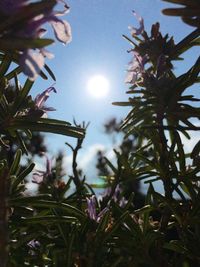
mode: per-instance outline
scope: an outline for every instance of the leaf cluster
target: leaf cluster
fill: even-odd
[[[174,68],[177,60],[183,60],[183,54],[199,44],[199,27],[176,44],[168,35],[162,36],[159,23],[153,25],[149,35],[144,29],[139,36],[125,37],[131,44],[130,51],[133,55],[132,63],[128,72],[133,76],[130,82],[129,97],[127,101],[114,103],[115,105],[130,106],[130,111],[120,125],[125,137],[120,147],[114,149],[116,161],[114,162],[100,155],[99,172],[103,170],[100,185],[94,183],[89,184],[78,164],[78,154],[83,144],[85,134],[88,124],[79,125],[74,121],[73,125],[65,121],[43,117],[44,110],[30,94],[35,81],[26,80],[20,85],[21,67],[18,62],[23,49],[37,49],[49,45],[50,40],[17,40],[14,31],[22,28],[31,16],[40,15],[44,8],[50,11],[57,1],[41,1],[26,5],[21,12],[11,18],[3,12],[0,21],[1,40],[0,51],[0,150],[0,258],[1,266],[29,266],[108,267],[143,267],[170,266],[181,267],[200,266],[199,248],[200,242],[200,223],[199,219],[200,203],[199,177],[200,167],[199,161],[200,145],[199,140],[188,152],[184,139],[191,139],[193,132],[197,133],[199,129],[198,121],[200,116],[199,98],[188,92],[193,85],[195,89],[199,82],[200,61],[198,57],[193,65],[181,75],[176,75]],[[57,158],[55,165],[51,167],[51,161],[46,155],[46,171],[35,170],[35,164],[31,161],[23,167],[24,156],[29,154],[31,140],[34,132],[47,132],[75,137],[77,141],[74,147],[66,142],[72,153],[72,174],[68,170],[63,173],[62,154]],[[199,18],[196,12],[199,8],[197,1],[167,1],[169,2],[184,5],[184,11],[176,10],[169,10],[164,13],[181,15],[186,22],[196,26]],[[34,169],[32,180],[38,185],[37,193],[30,193],[25,189]],[[55,78],[51,70],[45,65],[46,74],[41,71],[40,78]],[[108,133],[112,133],[112,129],[119,134],[119,129],[114,121],[106,128]],[[140,193],[140,182],[147,187],[146,193]],[[99,197],[95,189],[105,188],[104,194]],[[163,193],[156,189],[158,184],[163,188]],[[16,153],[9,153],[12,145]]]

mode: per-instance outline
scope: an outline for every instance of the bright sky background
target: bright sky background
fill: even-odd
[[[162,15],[161,10],[170,5],[160,0],[68,0],[67,2],[71,8],[70,12],[65,18],[71,24],[73,39],[71,43],[66,46],[56,43],[56,45],[49,47],[49,50],[55,54],[55,58],[47,62],[53,71],[57,79],[55,86],[58,92],[57,94],[51,94],[47,104],[56,108],[58,111],[49,113],[49,117],[65,120],[72,122],[74,117],[79,124],[83,121],[90,123],[84,144],[83,153],[89,155],[96,147],[103,146],[109,146],[110,139],[103,134],[103,124],[111,117],[117,116],[119,119],[126,116],[128,109],[121,107],[112,106],[111,103],[115,101],[128,100],[125,93],[128,88],[124,83],[127,65],[131,58],[127,51],[130,47],[128,42],[122,38],[122,33],[130,37],[128,25],[138,26],[138,22],[132,14],[132,9],[144,18],[145,28],[148,33],[152,24],[159,21],[161,25],[161,32],[174,36],[176,42],[180,41],[185,35],[194,29],[182,23],[180,19]],[[109,80],[110,86],[110,92],[105,98],[94,98],[89,95],[87,91],[87,85],[88,79],[96,74],[104,75]],[[49,151],[65,150],[65,142],[74,142],[71,138],[51,135],[47,140]],[[39,78],[32,91],[35,94],[42,91],[53,84],[53,80],[43,81]],[[183,64],[189,67],[194,61],[192,53],[189,60]],[[181,73],[181,68],[176,70]]]

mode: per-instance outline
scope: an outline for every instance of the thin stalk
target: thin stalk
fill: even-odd
[[[76,187],[77,194],[78,198],[77,199],[79,208],[81,208],[82,204],[82,185],[79,177],[79,173],[77,169],[77,158],[79,149],[81,149],[83,141],[83,138],[79,138],[78,137],[76,146],[77,147],[73,148],[73,156],[72,163],[73,177],[73,181]]]
[[[163,169],[164,177],[162,177],[163,186],[164,186],[165,195],[166,199],[170,201],[173,199],[173,194],[172,196],[173,191],[172,182],[172,178],[169,172],[170,165],[169,160],[169,153],[167,147],[167,141],[164,130],[163,129],[163,123],[164,115],[162,112],[158,112],[157,117],[158,124],[162,127],[158,129],[158,133],[160,141],[160,164],[162,171]],[[163,215],[161,221],[161,228],[160,226],[161,231],[165,231],[166,228],[170,219],[171,213],[170,209],[167,207],[165,207]]]
[[[7,196],[8,192],[7,187],[7,180],[8,172],[7,168],[5,168],[1,171],[0,176],[0,259],[1,267],[6,267],[7,261],[7,253],[8,255],[7,246],[8,237],[7,218],[7,209],[8,211],[7,204]]]

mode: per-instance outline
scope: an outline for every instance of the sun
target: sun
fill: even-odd
[[[92,97],[97,98],[102,98],[107,96],[109,92],[109,82],[107,78],[105,76],[101,75],[97,75],[93,76],[88,80],[87,87],[88,92]]]

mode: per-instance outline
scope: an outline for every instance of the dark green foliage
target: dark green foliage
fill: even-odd
[[[200,117],[199,98],[189,93],[188,89],[199,82],[200,62],[198,55],[195,64],[178,77],[174,69],[176,60],[182,60],[182,54],[199,44],[199,1],[191,0],[165,0],[172,3],[179,4],[184,8],[166,9],[164,14],[180,16],[185,22],[197,28],[177,44],[168,35],[164,36],[160,33],[159,23],[154,24],[149,35],[143,28],[141,22],[141,31],[132,31],[132,38],[124,36],[132,46],[130,51],[134,57],[129,69],[129,99],[125,102],[118,102],[113,104],[130,107],[130,111],[119,127],[119,123],[114,119],[105,125],[106,133],[124,136],[122,142],[114,151],[116,161],[112,162],[99,151],[97,168],[101,179],[101,184],[88,184],[87,179],[79,168],[77,160],[78,153],[82,146],[88,125],[74,122],[74,126],[67,122],[42,117],[48,110],[42,105],[51,90],[55,92],[54,88],[48,88],[40,97],[40,104],[37,98],[33,100],[30,93],[34,82],[32,77],[20,85],[19,76],[24,70],[19,58],[30,49],[37,50],[53,42],[48,39],[41,39],[34,35],[33,39],[16,36],[15,32],[22,29],[35,16],[51,12],[57,1],[40,1],[22,6],[14,17],[2,11],[0,3],[0,29],[1,33],[0,50],[0,204],[0,266],[69,267],[186,267],[200,266],[200,201],[199,178],[200,166],[199,161],[200,144],[199,140],[188,152],[185,148],[183,137],[192,139],[192,132],[198,133],[199,129],[198,121]],[[47,151],[40,132],[56,133],[77,138],[76,146],[65,143],[72,150],[72,174],[63,168],[63,154],[58,155],[53,166],[51,160],[43,153]],[[34,170],[34,155],[46,156],[46,170]],[[37,192],[31,194],[26,189],[28,179],[39,185]],[[106,191],[98,198],[95,194],[96,187]],[[47,65],[43,65],[50,77],[55,80],[54,75]],[[163,194],[155,188],[158,181],[163,188]],[[147,187],[146,192],[141,192],[141,183],[145,183]],[[22,162],[27,155],[32,156],[22,167]],[[49,77],[40,70],[39,75],[45,79]]]

